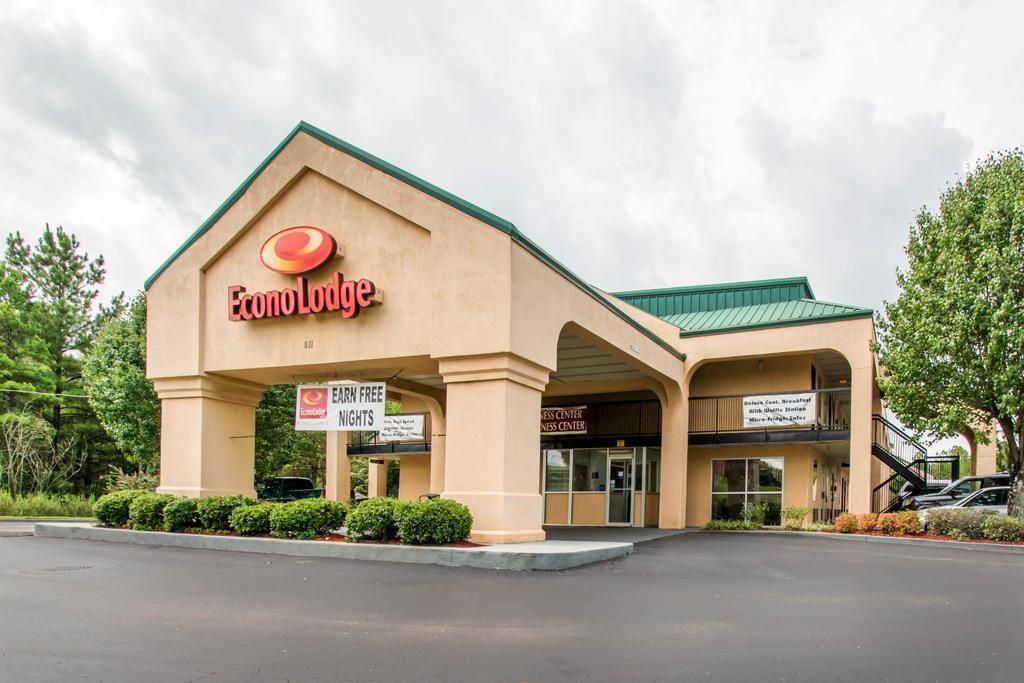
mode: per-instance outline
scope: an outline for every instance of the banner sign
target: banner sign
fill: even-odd
[[[745,428],[796,426],[813,426],[816,422],[816,406],[815,393],[809,393],[747,396],[743,398],[743,423]]]
[[[425,441],[424,414],[396,414],[383,417],[383,428],[378,432],[377,439],[383,442],[408,441]]]
[[[380,381],[373,383],[318,385],[300,385],[297,389],[295,429],[299,431],[377,431],[384,423],[386,385]]]
[[[569,407],[547,407],[541,408],[541,434],[553,435],[587,434],[587,417],[588,409],[586,405]]]

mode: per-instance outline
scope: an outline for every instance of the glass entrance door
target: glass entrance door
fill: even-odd
[[[633,474],[633,456],[616,456],[613,451],[609,456],[608,479],[608,496],[607,525],[628,525],[632,524]]]

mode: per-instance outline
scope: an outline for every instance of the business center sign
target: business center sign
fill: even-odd
[[[301,385],[297,387],[295,422],[295,429],[299,431],[379,431],[384,424],[386,384],[381,382],[320,385]]]
[[[586,405],[566,407],[541,407],[541,435],[560,435],[587,434],[587,421],[588,409]]]
[[[341,272],[333,272],[329,282],[321,285],[311,284],[302,274],[318,269],[333,259],[338,251],[336,240],[324,230],[310,226],[296,226],[279,231],[266,240],[260,251],[260,259],[265,267],[283,275],[296,275],[295,287],[248,293],[242,285],[228,286],[228,318],[232,321],[248,320],[337,311],[344,318],[355,318],[362,309],[379,303],[377,288],[369,279],[346,280]]]

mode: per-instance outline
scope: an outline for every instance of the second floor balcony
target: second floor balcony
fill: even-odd
[[[846,387],[810,390],[773,392],[769,394],[740,394],[692,397],[689,402],[689,442],[694,445],[814,441],[845,441],[849,439],[850,412],[850,389]]]

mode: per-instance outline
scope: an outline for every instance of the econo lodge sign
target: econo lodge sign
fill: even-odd
[[[259,319],[337,311],[343,318],[355,318],[362,309],[374,305],[377,291],[373,282],[367,279],[346,280],[341,272],[334,272],[329,281],[323,284],[310,284],[309,280],[301,275],[321,267],[333,259],[337,252],[337,244],[334,238],[323,230],[310,226],[296,226],[279,231],[266,240],[260,250],[260,259],[265,267],[283,275],[295,275],[295,287],[248,293],[243,285],[228,286],[228,318],[233,321]]]

